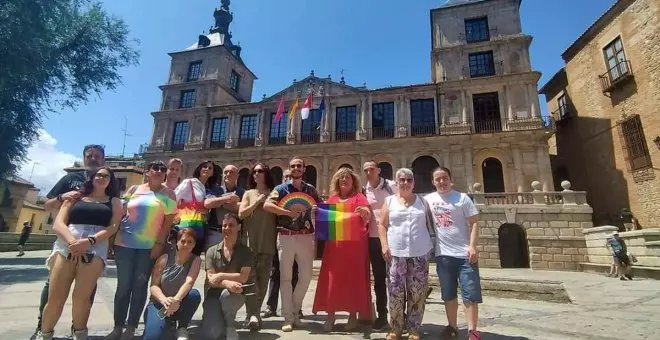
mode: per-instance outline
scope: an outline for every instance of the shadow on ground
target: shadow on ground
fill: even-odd
[[[0,285],[9,285],[18,283],[22,283],[38,281],[45,281],[48,276],[48,272],[45,267],[43,268],[0,268]]]
[[[41,265],[45,265],[47,257],[31,257],[27,258],[23,257],[16,257],[12,258],[0,258],[0,266],[18,266],[23,265],[28,266]]]

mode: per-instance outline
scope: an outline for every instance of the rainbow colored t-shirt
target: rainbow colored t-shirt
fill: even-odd
[[[206,189],[203,183],[195,178],[190,178],[182,181],[175,190],[177,201],[178,215],[179,221],[178,225],[179,229],[188,228],[195,230],[198,241],[204,238],[204,234],[206,223],[206,219],[205,215],[207,210],[204,206],[204,202],[206,194]]]
[[[177,213],[176,201],[171,198],[167,193],[162,192],[142,191],[139,187],[136,191],[132,193],[127,192],[123,199],[127,202],[126,207],[127,214],[122,221],[115,243],[119,246],[136,249],[149,249],[153,248],[163,224],[163,220],[166,215],[171,215]]]

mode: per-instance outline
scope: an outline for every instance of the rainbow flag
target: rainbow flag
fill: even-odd
[[[317,240],[346,241],[357,241],[363,239],[365,226],[359,214],[354,212],[356,207],[354,204],[336,203],[338,204],[317,204],[318,209],[315,214],[315,232]]]

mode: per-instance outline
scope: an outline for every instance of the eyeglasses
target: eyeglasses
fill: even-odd
[[[290,168],[301,168],[302,170],[303,166],[302,164],[301,164],[290,164]]]
[[[414,179],[412,178],[399,178],[397,179],[398,183],[402,184],[405,183],[413,183]]]
[[[156,172],[160,172],[164,173],[167,172],[167,167],[163,166],[155,166],[150,169]]]
[[[106,179],[110,178],[110,174],[101,173],[97,173],[95,176],[96,179]]]
[[[254,169],[254,173],[263,173],[266,171],[263,169]]]

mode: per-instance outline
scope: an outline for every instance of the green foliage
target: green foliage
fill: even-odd
[[[140,55],[134,46],[138,42],[129,40],[128,26],[120,19],[106,13],[100,4],[89,0],[2,0],[0,7],[0,177],[13,172],[24,159],[29,146],[38,136],[38,130],[46,114],[57,109],[76,107],[87,102],[92,94],[100,95],[103,91],[115,89],[122,82],[118,71],[123,67],[137,64]]]

